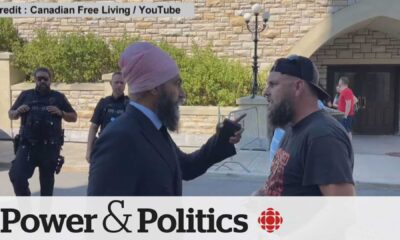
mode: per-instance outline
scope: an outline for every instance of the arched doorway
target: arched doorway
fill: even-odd
[[[299,41],[290,53],[304,55],[310,57],[316,62],[321,72],[321,80],[331,95],[335,95],[335,86],[340,76],[345,75],[350,77],[350,86],[361,101],[362,108],[358,114],[354,132],[361,134],[398,134],[400,124],[399,120],[400,70],[400,19],[398,13],[400,6],[400,2],[389,0],[377,1],[365,0],[338,12],[316,26]]]

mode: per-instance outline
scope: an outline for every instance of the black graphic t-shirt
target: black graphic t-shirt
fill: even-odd
[[[269,176],[264,189],[266,195],[275,196],[320,196],[321,192],[318,185],[349,183],[354,183],[352,175],[353,171],[354,161],[353,151],[351,143],[346,132],[340,123],[323,110],[321,110],[311,114],[287,130],[280,147],[275,156],[272,163],[270,176]]]

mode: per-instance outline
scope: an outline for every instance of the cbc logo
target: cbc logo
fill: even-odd
[[[267,210],[263,211],[260,215],[258,219],[258,223],[260,224],[261,228],[269,233],[271,233],[279,229],[281,224],[283,223],[283,219],[279,212],[275,210],[272,208],[268,208]]]

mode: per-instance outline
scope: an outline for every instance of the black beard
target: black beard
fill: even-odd
[[[178,130],[179,120],[180,116],[179,111],[179,101],[178,103],[174,103],[171,97],[167,94],[165,90],[162,90],[162,91],[159,98],[157,102],[157,114],[160,120],[167,129],[171,131],[175,131]]]
[[[36,87],[36,88],[40,95],[47,95],[50,91],[50,87],[45,84],[41,84]]]
[[[287,99],[285,99],[281,101],[279,105],[275,106],[274,108],[269,111],[268,118],[269,124],[270,124],[274,127],[278,127],[282,128],[292,121],[294,115],[294,111],[291,102]]]

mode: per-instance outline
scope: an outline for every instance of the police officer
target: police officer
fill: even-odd
[[[23,91],[12,106],[8,113],[10,119],[15,120],[21,117],[21,125],[19,135],[20,142],[16,152],[16,157],[12,164],[9,172],[9,176],[13,186],[16,196],[30,196],[31,193],[29,187],[28,179],[32,177],[35,167],[39,166],[40,188],[41,196],[52,196],[54,185],[54,174],[56,170],[63,141],[62,119],[68,122],[75,122],[77,119],[77,115],[65,96],[61,93],[50,89],[52,75],[49,69],[42,67],[35,69],[34,76],[36,85],[35,89]]]
[[[96,136],[97,132],[100,126],[100,134],[105,127],[123,113],[125,112],[126,105],[128,104],[129,100],[128,96],[124,96],[124,91],[126,83],[123,79],[121,72],[114,72],[110,84],[112,88],[112,95],[105,98],[100,99],[94,111],[94,113],[91,119],[91,125],[89,130],[87,147],[86,160],[90,163],[90,155]]]

